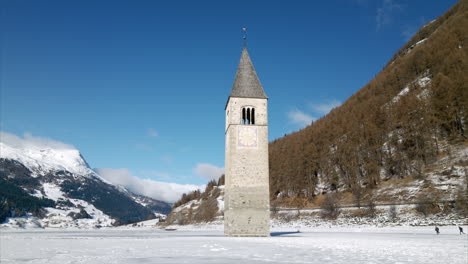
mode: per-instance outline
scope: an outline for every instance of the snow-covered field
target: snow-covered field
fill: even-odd
[[[297,230],[274,228],[271,237],[253,238],[223,237],[222,226],[214,226],[196,227],[190,226],[174,231],[166,231],[152,227],[142,228],[109,228],[96,230],[48,229],[23,230],[19,229],[1,229],[0,248],[0,263],[194,263],[349,263],[468,263],[468,235],[458,235],[458,228],[454,226],[441,226],[441,235],[435,235],[432,227],[345,228],[310,228],[297,234]]]

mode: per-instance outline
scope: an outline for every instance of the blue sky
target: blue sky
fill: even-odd
[[[262,84],[269,98],[270,140],[299,129],[343,102],[375,76],[393,55],[421,26],[442,14],[456,2],[452,0],[438,1],[404,0],[267,1],[48,1],[0,0],[1,9],[0,26],[1,130],[21,136],[25,133],[71,144],[80,150],[92,167],[124,170],[137,177],[182,184],[204,184],[224,167],[224,107],[233,82],[242,47],[242,26],[248,27],[248,49]]]

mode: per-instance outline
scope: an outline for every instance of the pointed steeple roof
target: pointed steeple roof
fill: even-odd
[[[239,65],[237,71],[235,80],[231,92],[230,97],[236,97],[257,98],[268,99],[262,87],[257,75],[254,67],[247,50],[244,46],[242,53]]]

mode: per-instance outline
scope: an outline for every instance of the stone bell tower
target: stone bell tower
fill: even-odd
[[[269,173],[268,138],[267,97],[261,85],[246,48],[244,47],[242,53],[235,80],[225,108],[226,121],[225,132],[225,173],[226,177],[225,190],[224,232],[226,236],[270,236]]]

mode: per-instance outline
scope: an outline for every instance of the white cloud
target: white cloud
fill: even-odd
[[[141,174],[145,176],[158,178],[166,180],[172,179],[172,177],[168,173],[156,171],[150,170],[143,170],[142,169]]]
[[[420,17],[418,22],[414,22],[413,24],[408,24],[404,26],[403,26],[401,34],[403,38],[405,41],[409,41],[416,33],[419,29],[419,28],[427,23],[427,21],[424,17]]]
[[[221,168],[211,164],[205,163],[198,163],[194,169],[193,170],[194,173],[210,180],[215,179],[215,180],[219,178],[223,173],[224,175],[224,168]]]
[[[154,149],[149,145],[147,144],[144,144],[138,143],[140,144],[136,144],[135,147],[134,145],[135,149],[139,150],[150,151]]]
[[[396,2],[397,1],[391,0],[384,0],[382,6],[378,8],[377,7],[376,22],[377,31],[381,29],[384,25],[387,25],[391,23],[393,19],[394,14],[402,9],[401,5]]]
[[[189,152],[191,148],[189,147],[184,147],[179,150],[179,151],[183,153],[185,153]]]
[[[24,133],[23,137],[19,137],[15,135],[6,132],[0,131],[0,141],[6,144],[16,148],[37,148],[44,149],[48,148],[57,149],[71,149],[76,150],[76,148],[72,145],[67,144],[47,138],[31,136],[33,135],[30,133]]]
[[[367,6],[369,4],[369,0],[354,0],[354,3],[360,6]]]
[[[159,133],[153,128],[149,128],[147,131],[147,136],[152,137],[159,137]]]
[[[102,168],[96,168],[95,171],[106,180],[114,184],[123,186],[136,194],[147,196],[155,199],[173,203],[181,197],[183,193],[187,193],[197,189],[203,189],[204,185],[181,184],[162,182],[149,179],[143,179],[132,175],[129,169],[124,168],[120,169]]]
[[[297,125],[302,126],[307,126],[311,124],[312,122],[316,120],[316,118],[309,115],[296,108],[297,109],[291,110],[293,111],[288,112],[288,116],[291,122]]]
[[[325,115],[329,113],[332,109],[341,105],[341,102],[335,99],[332,99],[325,103],[317,104],[310,104],[311,109],[315,112],[321,115]]]
[[[406,26],[403,30],[401,34],[403,38],[405,41],[409,41],[416,32],[417,30],[418,29],[414,26]]]
[[[333,99],[325,102],[326,103],[314,104],[309,104],[310,110],[315,114],[313,115],[307,113],[296,108],[292,110],[287,113],[289,119],[291,123],[295,124],[301,127],[309,126],[312,122],[317,120],[317,116],[323,116],[330,112],[332,109],[341,105],[341,102],[335,99]]]
[[[168,155],[164,155],[160,158],[164,163],[168,164],[172,164],[174,162],[174,158],[172,156]]]

